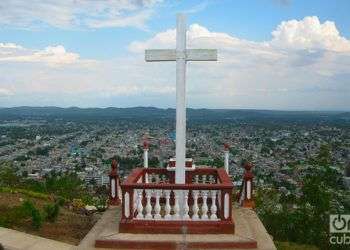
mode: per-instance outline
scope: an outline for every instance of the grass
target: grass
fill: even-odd
[[[1,187],[0,188],[0,193],[17,193],[22,194],[28,197],[33,198],[49,201],[51,201],[54,199],[54,196],[48,194],[36,192],[29,190],[17,188]],[[65,200],[64,198],[60,197],[55,197],[57,199]]]
[[[278,250],[318,250],[320,249],[316,247],[311,245],[302,245],[291,242],[280,242],[276,241],[274,242]]]

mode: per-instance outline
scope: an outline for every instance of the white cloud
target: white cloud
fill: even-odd
[[[5,97],[12,96],[14,93],[8,89],[2,88],[0,88],[0,97]]]
[[[311,16],[312,22],[308,18],[298,21],[287,21],[280,24],[273,33],[270,41],[258,42],[241,39],[226,33],[214,32],[198,24],[190,25],[188,33],[188,45],[192,48],[218,48],[218,62],[188,62],[187,90],[189,107],[198,107],[285,109],[348,109],[350,105],[350,52],[347,48],[348,40],[340,35],[336,29],[327,27],[329,22],[319,23]],[[135,106],[139,105],[168,107],[175,105],[175,63],[144,63],[144,48],[175,48],[175,29],[169,29],[155,35],[147,40],[131,42],[128,48],[131,53],[122,58],[95,62],[93,67],[80,67],[84,60],[77,55],[59,46],[36,51],[27,49],[15,44],[0,44],[0,58],[22,56],[16,59],[4,61],[0,68],[0,89],[16,89],[16,97],[0,98],[0,106],[16,105],[103,106]],[[32,62],[40,59],[40,63],[26,63],[13,68],[13,61],[23,61],[23,56]],[[50,67],[51,62],[66,62],[60,67]],[[13,54],[5,56],[4,52]]]
[[[143,28],[146,22],[152,14],[152,10],[157,3],[162,2],[162,0],[100,0],[96,1],[84,0],[67,0],[63,1],[49,0],[32,0],[29,5],[27,0],[5,0],[0,2],[0,24],[7,26],[25,28],[39,27],[42,25],[48,25],[60,28],[84,28],[123,27],[130,26]]]
[[[272,38],[271,44],[278,46],[282,48],[301,49],[322,49],[340,52],[346,51],[350,51],[350,41],[340,35],[338,31],[334,22],[326,21],[321,24],[317,16],[309,16],[300,21],[294,20],[285,21],[278,25],[277,29],[272,32],[273,40]]]
[[[190,25],[188,32],[188,39],[189,47],[196,45],[206,46],[204,47],[212,46],[224,49],[233,50],[237,47],[244,46],[254,50],[255,49],[264,50],[272,48],[275,50],[282,49],[294,49],[298,50],[303,49],[315,50],[320,49],[341,52],[350,51],[350,41],[340,35],[336,27],[334,22],[328,21],[321,24],[317,16],[311,16],[299,21],[295,20],[283,21],[272,33],[273,37],[271,41],[263,42],[253,42],[240,39],[224,33],[211,32],[206,28],[197,24]],[[175,48],[176,29],[170,29],[157,34],[148,40],[144,41],[134,41],[129,46],[129,50],[133,52],[141,52],[148,48]]]
[[[13,43],[0,43],[0,49],[21,49],[24,48],[20,46]]]
[[[62,45],[53,46],[49,46],[41,50],[33,50],[22,47],[22,46],[11,43],[0,43],[0,62],[4,63],[9,62],[35,63],[44,63],[50,66],[59,66],[78,63],[82,64],[94,61],[90,60],[82,60],[79,58],[79,54],[71,52],[67,52]]]
[[[306,17],[300,21],[294,20],[283,22],[272,32],[272,40],[263,42],[255,42],[238,38],[225,33],[213,32],[198,24],[193,24],[189,26],[187,39],[188,47],[193,48],[217,48],[219,61],[215,63],[190,63],[188,73],[189,78],[188,91],[194,103],[205,105],[204,100],[210,100],[211,105],[232,107],[245,106],[250,102],[250,106],[265,108],[277,107],[293,107],[298,108],[301,104],[303,108],[318,109],[326,104],[318,101],[310,104],[311,100],[316,100],[320,92],[325,93],[332,88],[332,94],[336,93],[342,95],[350,93],[350,85],[347,81],[350,74],[350,41],[340,35],[334,23],[329,21],[322,23],[315,17]],[[138,54],[143,54],[145,49],[175,48],[176,29],[168,29],[145,41],[134,41],[128,46],[129,51]],[[306,100],[296,101],[303,95],[307,95]],[[270,95],[267,105],[266,99],[261,97]],[[343,98],[343,103],[350,103]]]

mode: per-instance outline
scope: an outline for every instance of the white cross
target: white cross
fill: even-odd
[[[145,50],[145,59],[147,62],[168,61],[176,61],[176,160],[175,179],[175,183],[180,184],[185,184],[185,167],[186,145],[186,61],[217,61],[217,50],[213,49],[186,49],[186,17],[182,14],[177,14],[176,46],[176,50],[171,49],[149,50]]]

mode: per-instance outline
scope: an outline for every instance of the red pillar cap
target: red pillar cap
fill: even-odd
[[[118,164],[116,160],[114,159],[113,158],[111,165],[111,170],[109,176],[116,176],[118,175],[117,170]]]
[[[253,166],[252,163],[248,162],[244,164],[244,166],[245,170],[250,171]]]
[[[116,169],[117,167],[117,163],[116,159],[113,159],[111,165],[112,169]]]

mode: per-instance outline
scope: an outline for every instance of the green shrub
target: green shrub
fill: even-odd
[[[0,187],[0,192],[7,193],[12,193],[12,192],[11,188],[7,187]]]
[[[46,219],[47,220],[52,223],[56,221],[59,213],[59,207],[58,203],[53,203],[55,204],[47,204],[44,208]]]
[[[41,228],[43,221],[43,219],[38,209],[34,208],[32,211],[32,225],[34,229],[39,230]]]
[[[20,178],[21,177],[17,176],[15,168],[13,167],[11,163],[7,164],[1,164],[0,167],[0,186],[10,187],[17,186],[20,182]]]
[[[65,205],[66,201],[63,197],[57,197],[56,196],[55,201],[60,207],[61,205],[61,207]]]
[[[39,229],[41,225],[42,219],[39,210],[35,208],[34,204],[30,201],[27,200],[23,202],[21,206],[11,207],[4,206],[0,206],[0,226],[7,227],[13,227],[14,225],[18,225],[22,223],[26,219],[32,218],[32,224],[35,229]]]
[[[32,212],[35,208],[34,204],[31,201],[27,200],[26,200],[22,203],[21,208],[22,212],[24,216],[29,216],[33,213]]]
[[[20,217],[24,218],[29,217],[31,217],[32,221],[32,225],[34,229],[38,230],[40,229],[42,225],[43,219],[40,213],[40,212],[34,205],[31,201],[25,200],[19,210]]]
[[[92,196],[88,195],[83,195],[81,198],[82,202],[85,204],[94,204],[94,201]]]

